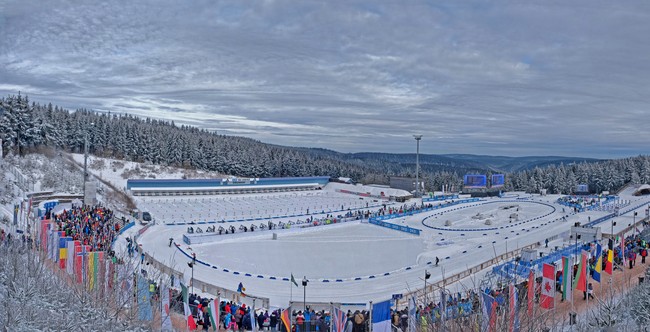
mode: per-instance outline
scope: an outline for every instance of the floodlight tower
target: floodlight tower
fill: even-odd
[[[83,191],[82,195],[83,199],[83,204],[85,205],[89,203],[86,200],[86,184],[88,180],[87,162],[88,158],[88,146],[89,134],[89,130],[90,129],[86,128],[84,143],[84,165],[83,186]],[[91,122],[90,125],[92,127],[94,126],[94,122]]]
[[[415,198],[419,197],[419,144],[421,139],[423,135],[419,134],[417,135],[413,135],[416,141],[417,148],[416,153],[416,185]]]

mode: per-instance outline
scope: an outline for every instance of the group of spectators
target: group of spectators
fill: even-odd
[[[75,207],[69,210],[65,210],[59,214],[51,214],[51,220],[58,226],[58,230],[66,232],[66,236],[72,237],[75,240],[79,240],[82,244],[91,246],[92,251],[99,251],[110,250],[113,240],[117,238],[120,228],[120,223],[115,220],[113,211],[101,206],[84,206],[80,207]]]

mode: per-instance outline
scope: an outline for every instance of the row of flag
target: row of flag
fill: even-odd
[[[100,281],[114,281],[114,267],[111,267],[110,261],[105,260],[104,251],[91,251],[91,246],[82,244],[81,242],[68,236],[62,231],[57,231],[54,223],[49,220],[44,219],[40,221],[40,235],[41,250],[45,252],[48,258],[55,263],[58,263],[58,267],[72,276],[77,283],[86,284],[89,290],[93,290],[99,287]]]
[[[589,271],[589,257],[590,253],[587,251],[582,251],[579,259],[576,275],[572,276],[573,265],[569,257],[562,257],[562,282],[561,287],[562,291],[562,300],[571,299],[574,290],[587,292],[588,277]],[[547,309],[553,309],[556,292],[556,269],[555,265],[544,263],[542,270],[542,281],[540,293],[540,307]],[[600,244],[597,244],[595,254],[596,259],[592,277],[597,282],[601,282],[602,266],[602,248]],[[529,280],[529,292],[528,296],[529,300],[529,315],[531,308],[531,298],[534,297],[534,274],[531,269]],[[607,256],[606,266],[604,272],[611,275],[613,271],[613,252],[609,250]]]

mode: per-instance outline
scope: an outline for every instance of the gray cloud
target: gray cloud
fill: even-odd
[[[169,1],[91,3],[82,5],[71,1],[0,0],[0,94],[24,92],[36,101],[52,102],[72,109],[82,107],[172,120],[229,134],[246,136],[276,144],[322,147],[342,151],[414,152],[412,133],[424,133],[421,150],[426,153],[466,153],[512,155],[560,155],[614,157],[647,153],[646,143],[650,137],[643,120],[650,101],[649,64],[650,3],[640,0],[615,3],[604,1],[513,1],[335,1],[322,2],[273,0],[252,2],[230,1],[199,1],[188,3]]]

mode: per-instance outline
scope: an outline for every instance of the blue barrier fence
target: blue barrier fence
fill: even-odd
[[[373,220],[373,218],[370,218],[369,223],[380,226],[400,231],[416,235],[420,235],[421,230],[414,228],[409,227],[407,226],[403,226],[378,220]]]
[[[562,197],[557,199],[557,203],[561,205],[577,209],[578,212],[583,212],[596,209],[602,205],[609,204],[609,203],[617,198],[616,196],[610,195],[611,196],[606,196],[603,202],[602,201],[600,205],[592,205],[585,207],[581,204],[577,203],[573,203],[566,201],[562,200]],[[599,199],[598,196],[587,196],[593,199]]]
[[[444,208],[460,204],[466,203],[470,203],[479,201],[479,198],[471,198],[469,199],[465,199],[439,205],[422,209],[409,211],[401,213],[397,213],[369,218],[369,223],[413,234],[420,235],[421,230],[413,228],[406,226],[402,226],[382,221],[389,220],[422,213]]]
[[[424,202],[439,201],[454,199],[458,199],[460,197],[457,195],[444,195],[440,196],[426,197],[422,198],[423,203]]]

